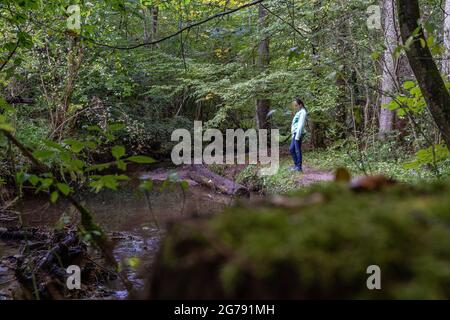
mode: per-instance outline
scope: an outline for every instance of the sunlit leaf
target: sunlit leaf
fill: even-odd
[[[71,188],[66,184],[62,183],[57,183],[57,185],[56,185],[59,191],[66,196],[71,192]]]
[[[50,196],[50,200],[52,203],[56,203],[57,199],[58,201],[59,195],[58,191],[53,191]]]
[[[132,156],[126,159],[129,161],[140,164],[151,164],[156,162],[153,158],[146,156],[136,155],[138,156]]]
[[[122,146],[114,146],[111,151],[115,159],[118,160],[121,158],[125,155],[125,148]]]

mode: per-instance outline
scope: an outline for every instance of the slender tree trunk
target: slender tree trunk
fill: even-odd
[[[258,47],[258,54],[257,65],[261,73],[266,73],[269,66],[270,60],[269,43],[269,39],[264,33],[268,25],[268,14],[266,9],[260,4],[259,7],[259,21],[262,39],[261,40]],[[270,110],[270,100],[266,99],[257,99],[256,104],[256,113],[257,129],[268,129],[270,125],[267,116]]]
[[[142,11],[143,17],[144,36],[144,38],[145,42],[149,42],[151,40],[148,23],[149,21],[149,11],[147,7],[144,7]]]
[[[320,10],[320,2],[316,2],[314,6],[315,11],[314,12],[312,34],[314,35],[311,39],[311,53],[314,58],[313,62],[315,67],[313,69],[314,77],[320,78],[322,76],[319,72],[320,68],[320,62],[318,58],[320,50],[319,48],[323,47],[324,40],[322,33],[319,32],[321,27]],[[322,120],[325,118],[321,111],[311,112],[310,116],[311,144],[313,148],[320,148],[325,147],[325,143],[327,127],[326,122]],[[313,95],[317,97],[321,94],[318,86],[315,86],[315,91],[314,89]],[[295,17],[293,14],[291,18],[293,26],[295,23]]]
[[[151,10],[152,22],[152,39],[153,41],[157,40],[158,26],[158,20],[159,10],[157,6],[153,6]]]
[[[337,127],[337,134],[339,138],[344,139],[347,134],[347,125],[348,109],[350,106],[348,79],[350,78],[348,59],[344,59],[342,62],[342,68],[338,74],[336,82],[339,92],[337,99],[336,114],[335,118]],[[336,30],[337,38],[337,50],[340,57],[345,57],[349,55],[351,51],[349,46],[350,38],[350,16],[344,14],[339,22],[340,27]],[[340,4],[343,11],[345,8],[345,1],[340,0]]]
[[[443,71],[444,75],[446,75],[448,80],[450,81],[450,0],[446,0],[444,10],[445,8],[444,19],[444,39],[445,51],[443,59]]]
[[[385,49],[383,61],[381,88],[383,94],[381,100],[381,105],[379,123],[379,138],[384,139],[393,129],[395,112],[382,107],[388,104],[392,101],[391,95],[395,94],[396,85],[398,78],[396,68],[396,63],[393,54],[395,49],[399,43],[396,27],[395,12],[394,0],[381,0],[383,27],[385,42]]]
[[[427,44],[426,38],[423,28],[417,24],[421,17],[418,0],[397,0],[397,7],[402,38],[405,44],[413,34],[416,34],[415,39],[406,51],[409,61],[431,113],[449,149],[450,149],[450,95],[448,90]]]
[[[68,121],[71,100],[75,86],[75,82],[82,63],[83,53],[83,48],[79,36],[75,34],[69,34],[69,44],[70,46],[67,61],[68,61],[67,68],[68,68],[64,90],[60,105],[56,111],[56,116],[53,125],[51,137],[56,140],[62,139],[64,131],[69,125]],[[73,122],[76,119],[72,119]]]

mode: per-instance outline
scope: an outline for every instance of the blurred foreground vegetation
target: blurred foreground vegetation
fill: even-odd
[[[380,184],[364,184],[356,190],[342,184],[334,183],[324,186],[317,186],[289,197],[279,196],[251,205],[239,205],[210,220],[190,221],[173,225],[164,241],[152,283],[152,296],[158,298],[208,299],[212,298],[279,299],[343,298],[396,299],[450,299],[450,181],[411,186],[400,184],[391,186]],[[381,290],[368,290],[365,283],[370,275],[365,272],[370,265],[378,265],[381,269]],[[369,192],[366,188],[379,190]]]

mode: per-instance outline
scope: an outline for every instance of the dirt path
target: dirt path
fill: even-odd
[[[308,186],[319,182],[330,181],[334,180],[334,176],[333,172],[316,169],[311,167],[305,166],[304,168],[304,172],[298,182],[299,186]]]

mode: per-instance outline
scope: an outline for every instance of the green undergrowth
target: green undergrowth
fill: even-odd
[[[260,167],[255,165],[246,166],[236,177],[236,182],[244,185],[251,189],[252,191],[259,192],[266,194],[284,194],[290,192],[298,187],[298,182],[301,178],[302,174],[298,172],[289,171],[293,164],[290,157],[284,157],[280,159],[280,168],[275,175],[271,175],[263,176],[259,174]]]
[[[356,192],[341,184],[318,185],[276,202],[270,200],[252,205],[243,204],[229,209],[210,220],[186,222],[172,226],[163,244],[155,277],[156,282],[163,282],[153,294],[160,298],[203,298],[296,299],[324,298],[413,299],[450,299],[450,181],[411,186],[399,184],[374,192],[362,191]],[[366,285],[368,277],[367,268],[373,265],[380,266],[382,290],[369,290]],[[201,285],[207,283],[207,288]]]
[[[332,170],[341,167],[345,167],[355,176],[368,174],[369,175],[381,174],[405,182],[415,182],[426,179],[434,179],[438,177],[448,177],[448,168],[449,162],[443,162],[438,165],[440,174],[438,175],[430,169],[430,167],[425,166],[412,169],[405,168],[406,164],[413,160],[413,156],[401,155],[403,156],[383,156],[375,152],[372,154],[361,154],[355,151],[350,151],[339,149],[334,149],[333,148],[316,150],[305,153],[305,158],[308,165],[315,168],[325,170]]]

